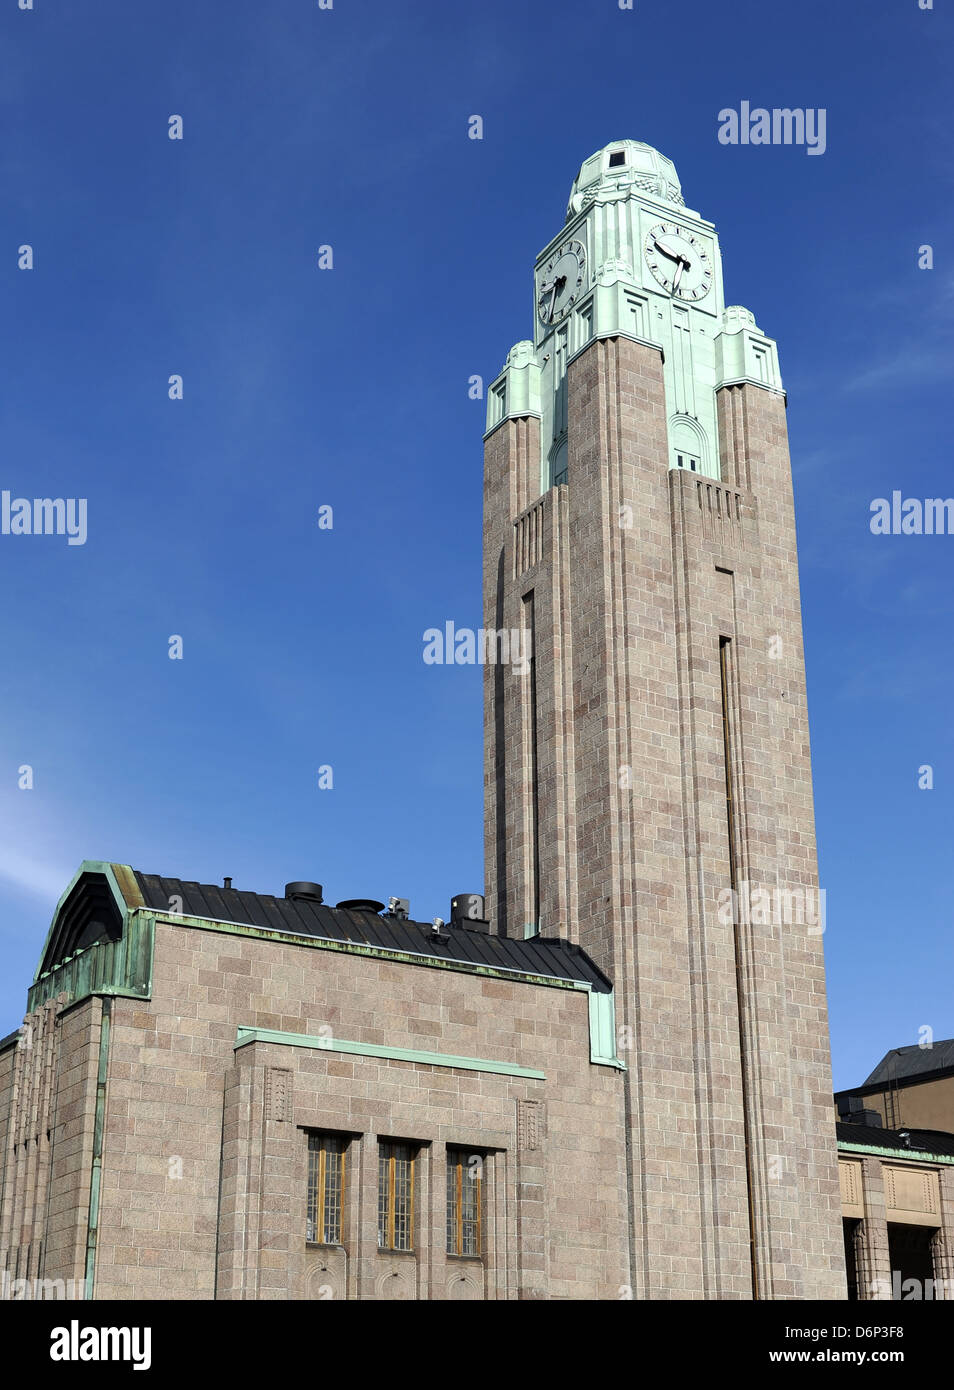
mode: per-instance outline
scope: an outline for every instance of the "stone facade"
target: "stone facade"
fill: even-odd
[[[327,943],[278,941],[187,918],[156,915],[149,998],[93,997],[70,1005],[67,995],[34,1010],[0,1055],[1,1126],[10,1115],[16,1133],[4,1135],[2,1259],[11,1279],[88,1280],[87,1295],[100,1299],[385,1298],[441,1299],[618,1298],[628,1283],[624,1187],[625,1147],[620,1069],[592,1062],[589,993],[562,982],[503,977],[500,972],[447,969],[328,948]],[[332,1248],[305,1241],[309,1131],[344,1135],[348,1144],[342,1237]],[[389,1138],[417,1147],[414,1253],[378,1250],[378,1143]],[[483,1178],[483,1248],[477,1258],[445,1254],[445,1180],[448,1146],[481,1157]],[[339,1051],[340,1038],[368,1047],[383,1055]],[[98,1186],[91,1220],[90,1182]]]
[[[759,884],[812,901],[817,879],[791,477],[782,394],[747,382],[718,392],[723,481],[669,468],[662,352],[625,337],[593,341],[567,367],[569,483],[534,496],[539,467],[531,419],[505,419],[488,438],[486,460],[485,625],[514,627],[533,604],[534,680],[498,666],[487,668],[487,909],[502,932],[551,931],[562,921],[616,985],[618,1018],[627,1041],[632,1281],[638,1297],[844,1297],[837,1163],[832,1123],[822,934],[806,923],[735,924],[717,909],[729,884]],[[722,677],[726,665],[735,865],[730,875]]]

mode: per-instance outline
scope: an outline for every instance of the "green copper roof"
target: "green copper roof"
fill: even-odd
[[[568,221],[602,193],[611,195],[630,191],[646,193],[678,207],[684,206],[680,182],[672,161],[648,144],[629,138],[608,144],[584,161],[571,188],[567,211]]]

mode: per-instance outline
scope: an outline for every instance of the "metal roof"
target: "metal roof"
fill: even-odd
[[[887,1053],[864,1082],[865,1086],[881,1083],[898,1081],[923,1077],[930,1073],[954,1067],[954,1039],[933,1041],[930,1047],[923,1048],[918,1044],[907,1045]]]
[[[863,1145],[874,1148],[897,1150],[899,1157],[907,1155],[915,1159],[920,1154],[929,1153],[954,1156],[954,1134],[940,1131],[906,1128],[903,1132],[910,1136],[909,1144],[899,1136],[901,1131],[889,1130],[867,1125],[836,1122],[836,1134],[838,1142]]]
[[[171,912],[174,899],[181,899],[179,910],[183,915],[337,942],[349,942],[387,951],[410,953],[429,958],[590,984],[595,992],[608,993],[613,987],[581,948],[560,938],[536,937],[524,941],[447,924],[442,931],[445,940],[438,939],[431,924],[314,903],[148,874],[133,871],[147,908]]]

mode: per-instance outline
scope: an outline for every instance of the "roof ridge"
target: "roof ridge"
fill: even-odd
[[[146,905],[153,911],[168,909],[170,897],[180,900],[177,914],[231,925],[367,946],[371,949],[402,952],[446,964],[457,963],[584,984],[599,993],[612,992],[612,982],[581,947],[564,936],[515,938],[455,925],[437,937],[430,922],[281,896],[134,871]]]

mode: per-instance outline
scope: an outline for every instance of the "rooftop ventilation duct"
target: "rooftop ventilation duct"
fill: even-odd
[[[838,1098],[837,1105],[839,1118],[844,1122],[876,1128],[883,1127],[882,1117],[879,1111],[867,1107],[865,1098],[857,1095],[843,1095]]]
[[[301,901],[319,904],[323,903],[323,889],[321,884],[309,881],[295,881],[285,884],[285,898],[294,901]]]
[[[451,903],[451,925],[458,929],[466,929],[485,933],[489,931],[489,923],[485,918],[485,900],[483,896],[474,894],[458,894],[453,897]]]

